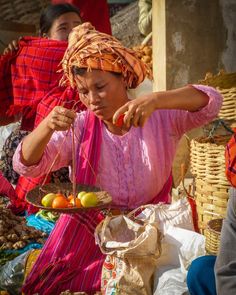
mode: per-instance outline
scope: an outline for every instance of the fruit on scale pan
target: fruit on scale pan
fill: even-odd
[[[83,194],[80,200],[83,207],[93,207],[97,206],[98,202],[98,200],[97,195],[93,192],[90,192]]]
[[[79,208],[82,207],[88,208],[89,207],[96,207],[99,201],[97,195],[93,192],[88,192],[82,191],[78,193],[76,200],[75,201],[73,195],[69,195],[68,197],[60,193],[49,193],[44,196],[41,201],[41,202],[44,207],[61,208],[75,207],[75,206]]]
[[[41,202],[44,207],[51,207],[52,205],[53,200],[57,197],[57,194],[53,193],[49,193],[47,194],[42,198]]]

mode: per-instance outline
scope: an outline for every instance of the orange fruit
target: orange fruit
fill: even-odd
[[[72,194],[67,197],[68,201],[70,201],[75,198],[74,197]]]
[[[69,203],[74,207],[75,206],[79,208],[82,207],[80,199],[76,198],[76,202],[74,202],[74,199],[71,199]]]
[[[67,208],[69,203],[67,199],[64,196],[60,195],[55,198],[54,199],[52,203],[52,208]]]
[[[67,197],[63,194],[59,192],[60,193],[55,194],[58,196],[61,196],[65,198]]]

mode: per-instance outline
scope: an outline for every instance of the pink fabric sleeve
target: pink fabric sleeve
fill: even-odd
[[[47,173],[56,157],[58,153],[57,159],[53,165],[51,172],[60,169],[61,167],[65,167],[69,165],[71,158],[71,137],[70,133],[65,137],[65,132],[55,132],[52,138],[48,144],[42,157],[42,158],[38,164],[30,166],[25,166],[21,161],[22,142],[19,144],[17,148],[13,157],[13,169],[18,173],[26,177],[38,177]],[[59,152],[63,149],[63,153]]]
[[[217,90],[212,87],[203,85],[192,85],[194,88],[207,94],[209,98],[209,101],[207,105],[198,111],[192,112],[181,110],[174,110],[171,112],[169,112],[169,121],[171,125],[170,128],[180,137],[186,132],[190,130],[204,125],[210,122],[215,119],[221,108],[223,99],[221,95]]]
[[[55,171],[63,167],[71,166],[72,156],[72,131],[66,131],[64,132],[54,132],[54,133],[46,148],[42,157],[39,163],[35,165],[29,166],[25,166],[21,161],[21,157],[22,143],[19,144],[17,148],[13,157],[13,169],[18,173],[26,177],[31,177],[35,178],[46,174],[50,170],[51,171]],[[80,131],[83,125],[84,116],[85,112],[80,112],[77,116],[75,123],[76,136],[75,137],[75,151],[77,150],[78,142],[80,135]],[[56,160],[55,163],[53,163],[55,159],[58,154],[58,156]],[[52,169],[50,168],[53,162]]]

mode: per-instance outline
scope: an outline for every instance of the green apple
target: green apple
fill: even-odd
[[[57,194],[53,193],[49,193],[47,194],[42,198],[41,202],[44,207],[51,207],[52,205],[52,203],[55,198],[56,196],[57,198]]]
[[[98,202],[98,200],[97,195],[93,192],[87,192],[89,193],[85,193],[81,198],[81,203],[83,207],[93,207],[97,206]]]
[[[83,195],[84,195],[88,192],[84,191],[80,191],[77,196],[77,198],[81,199]]]

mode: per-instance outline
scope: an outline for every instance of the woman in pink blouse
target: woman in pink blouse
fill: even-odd
[[[69,37],[69,45],[62,63],[64,74],[63,82],[77,88],[81,99],[88,110],[76,115],[74,111],[57,105],[32,133],[27,136],[19,146],[14,156],[14,169],[25,176],[37,177],[43,175],[59,153],[59,156],[53,166],[53,170],[72,165],[72,132],[70,128],[74,123],[76,158],[76,182],[96,186],[109,192],[113,199],[113,205],[130,210],[146,203],[170,202],[171,168],[177,145],[182,135],[187,131],[205,124],[215,118],[221,106],[222,98],[218,92],[211,87],[196,85],[190,85],[179,89],[149,94],[133,100],[128,99],[127,88],[134,88],[143,81],[148,72],[147,68],[136,56],[134,52],[124,47],[113,37],[97,32],[88,22],[75,28]],[[86,213],[61,216],[26,281],[22,291],[26,294],[60,294],[62,290],[81,291],[93,294],[100,289],[101,270],[104,257],[95,243],[93,233],[96,226],[104,217],[100,212],[92,210]]]

